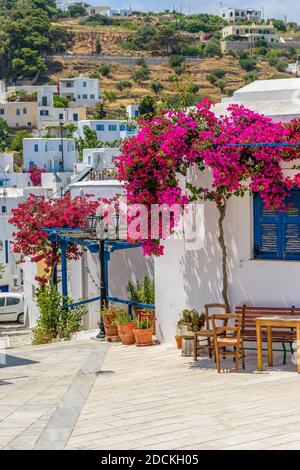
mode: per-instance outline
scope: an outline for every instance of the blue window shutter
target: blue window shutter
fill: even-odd
[[[282,259],[282,238],[281,223],[282,213],[275,210],[266,209],[263,201],[260,196],[254,196],[254,257],[260,259]]]
[[[282,240],[283,238],[282,257],[284,259],[300,259],[300,190],[293,190],[290,194],[286,200],[287,207],[286,211],[282,213]]]
[[[5,240],[5,261],[7,265],[9,261],[9,249],[8,242],[9,241]]]

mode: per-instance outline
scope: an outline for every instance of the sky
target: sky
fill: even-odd
[[[172,10],[175,4],[176,10],[180,11],[180,6],[183,13],[189,14],[190,12],[194,13],[205,12],[203,13],[217,14],[219,9],[220,3],[218,0],[150,0],[121,0],[87,0],[88,3],[94,5],[107,5],[116,8],[127,8],[131,5],[132,9],[143,11],[147,11],[151,9],[153,11],[162,11],[166,9]],[[272,17],[283,19],[286,14],[288,21],[296,21],[300,23],[300,2],[297,0],[246,0],[223,0],[223,6],[254,8],[261,9],[263,6],[265,10],[265,18]]]

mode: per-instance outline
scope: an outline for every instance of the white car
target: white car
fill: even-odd
[[[0,322],[16,321],[21,324],[25,323],[24,322],[24,302],[23,295],[19,293],[0,293]]]

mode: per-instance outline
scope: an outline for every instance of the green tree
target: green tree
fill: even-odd
[[[221,52],[221,48],[220,41],[215,39],[212,39],[208,41],[203,50],[203,52],[204,56],[209,57],[221,57],[222,53]]]
[[[99,38],[96,39],[95,48],[95,52],[97,55],[101,54],[102,50],[102,48]]]
[[[86,15],[86,11],[84,7],[80,4],[72,4],[74,5],[70,5],[68,8],[69,13],[72,18],[76,18],[78,17],[85,16]]]
[[[105,109],[104,108],[104,104],[102,103],[97,103],[95,106],[95,110],[93,115],[93,119],[98,119],[96,120],[104,119],[107,115],[107,113]]]
[[[19,153],[21,157],[23,154],[23,139],[32,137],[32,133],[27,130],[19,130],[21,131],[17,131],[14,135],[11,144],[11,150],[12,150]]]
[[[59,47],[60,50],[65,50],[71,38],[72,34],[65,31],[61,26],[52,24],[52,19],[57,13],[54,0],[2,0],[0,4],[0,23],[1,27],[0,36],[0,79],[3,78],[13,81],[19,77],[32,77],[39,71],[45,68],[43,57],[45,53],[55,51]]]
[[[126,89],[127,88],[131,88],[132,86],[132,82],[127,80],[122,80],[116,83],[116,88],[120,91],[122,91]]]
[[[99,73],[103,76],[108,77],[110,74],[110,67],[106,64],[102,64],[99,68]]]
[[[157,81],[152,81],[149,86],[151,90],[152,91],[156,94],[154,95],[158,95],[163,89],[164,88],[161,82]]]
[[[156,105],[156,101],[154,97],[152,96],[146,96],[142,98],[139,105],[139,111],[140,115],[145,117],[152,118],[155,114]]]
[[[83,130],[84,134],[84,138],[80,137],[77,141],[77,146],[81,160],[83,153],[83,149],[88,148],[98,148],[101,144],[97,137],[97,132],[93,130],[91,130],[88,126],[84,126]]]
[[[69,104],[69,99],[62,97],[58,95],[54,95],[53,98],[53,104],[55,108],[68,108]]]
[[[181,55],[171,55],[169,59],[169,65],[173,68],[180,67],[185,61],[185,57]]]
[[[147,67],[142,67],[138,69],[133,71],[131,76],[134,81],[137,82],[143,81],[148,79],[150,74],[150,69],[146,66]]]
[[[0,151],[3,151],[10,147],[12,140],[9,127],[5,120],[2,118],[0,118]]]

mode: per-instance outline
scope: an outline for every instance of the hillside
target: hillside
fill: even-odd
[[[159,98],[169,98],[178,94],[178,88],[173,81],[174,75],[174,69],[167,63],[149,66],[150,75],[148,79],[136,83],[132,78],[132,71],[140,69],[140,66],[125,65],[115,62],[108,65],[109,71],[108,77],[101,73],[101,62],[96,62],[92,59],[87,61],[73,58],[72,62],[60,59],[52,69],[49,78],[56,80],[63,77],[68,77],[83,74],[99,78],[102,92],[114,92],[116,97],[105,98],[105,107],[109,110],[124,110],[127,104],[132,103],[138,104],[145,95],[156,95],[150,88],[152,82],[158,82],[164,87],[159,93]],[[199,90],[194,93],[196,101],[200,101],[202,97],[207,96],[212,100],[217,102],[223,97],[231,94],[235,90],[245,85],[245,80],[248,76],[246,71],[242,69],[237,59],[230,56],[219,58],[208,58],[198,63],[184,65],[183,72],[179,77],[179,87],[183,89],[193,84],[198,86]],[[269,65],[267,61],[260,61],[257,65],[256,77],[260,79],[281,78],[290,76],[287,74],[279,73],[276,68]],[[219,69],[224,70],[224,89],[222,90],[208,81],[208,75]],[[118,89],[119,83],[128,81],[132,86],[121,91]]]
[[[233,91],[256,79],[281,78],[291,76],[284,71],[287,63],[292,60],[294,51],[277,51],[264,47],[260,47],[249,52],[222,55],[219,48],[220,32],[225,22],[219,18],[208,15],[196,15],[187,18],[182,15],[161,14],[127,18],[114,18],[104,19],[98,16],[85,19],[67,18],[60,20],[59,24],[73,36],[73,45],[68,50],[69,55],[67,59],[61,58],[50,66],[49,78],[56,80],[60,78],[82,74],[99,78],[105,98],[105,108],[112,112],[121,113],[129,103],[138,103],[146,95],[155,96],[159,99],[172,100],[181,92],[188,89],[191,101],[196,102],[206,95],[213,101],[219,101],[222,97],[231,95]],[[193,62],[170,66],[168,57],[158,65],[149,65],[146,76],[138,78],[133,75],[140,75],[141,65],[119,63],[116,57],[149,57],[166,55],[165,45],[168,41],[169,54],[186,55],[197,55],[199,59]],[[110,63],[101,62],[101,55],[108,56]],[[77,56],[82,54],[91,56],[82,60]]]

